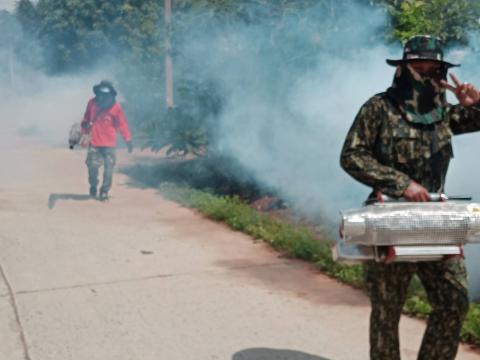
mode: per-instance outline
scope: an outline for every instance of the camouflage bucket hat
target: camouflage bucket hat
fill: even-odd
[[[440,39],[427,35],[416,35],[406,42],[404,47],[403,58],[398,60],[387,59],[386,61],[389,65],[394,66],[407,62],[418,60],[428,60],[442,63],[449,68],[452,67],[461,66],[458,64],[453,64],[443,60],[443,44]]]

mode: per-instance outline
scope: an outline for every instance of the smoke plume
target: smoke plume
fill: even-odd
[[[378,36],[378,31],[387,21],[385,14],[350,2],[332,23],[330,14],[315,6],[297,17],[283,19],[285,29],[302,29],[298,32],[286,31],[284,41],[290,41],[288,49],[283,53],[270,44],[275,40],[283,50],[281,40],[265,38],[271,35],[271,29],[265,24],[250,26],[222,24],[221,31],[217,27],[204,29],[185,42],[179,51],[188,65],[176,64],[182,68],[194,68],[197,75],[220,82],[228,97],[219,125],[217,145],[240,161],[244,167],[253,173],[258,182],[275,188],[293,207],[315,219],[337,221],[339,210],[360,206],[370,190],[345,174],[339,166],[339,156],[345,136],[360,106],[371,96],[386,89],[391,83],[395,69],[385,63],[386,58],[401,58],[402,48],[386,46]],[[477,170],[471,169],[476,157],[475,142],[480,134],[462,136],[454,141],[456,156],[451,166],[446,192],[453,194],[465,194],[465,188],[480,202]],[[467,264],[471,274],[473,294],[477,296],[480,292],[479,269],[475,262],[479,255],[479,246],[470,246],[467,250]],[[480,84],[476,62],[469,60],[457,74],[463,79]],[[317,51],[313,58],[309,55],[316,47]]]
[[[278,190],[285,199],[299,210],[313,217],[326,216],[336,220],[340,209],[360,205],[370,191],[347,176],[339,167],[339,155],[344,138],[361,104],[374,94],[386,89],[393,76],[393,69],[384,63],[391,51],[380,40],[375,44],[380,29],[387,21],[384,13],[349,2],[348,6],[340,7],[342,11],[335,19],[320,6],[310,8],[301,14],[283,19],[283,29],[272,34],[271,24],[239,25],[222,25],[222,31],[218,31],[218,25],[193,36],[178,51],[189,65],[177,64],[180,68],[194,68],[197,74],[221,84],[228,97],[219,124],[217,144],[220,149],[238,159],[244,167],[250,170],[258,181]]]

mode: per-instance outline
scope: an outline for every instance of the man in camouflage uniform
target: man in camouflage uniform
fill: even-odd
[[[132,138],[127,119],[122,106],[116,100],[116,91],[111,82],[104,80],[92,88],[95,95],[88,103],[84,117],[81,123],[82,132],[91,136],[87,155],[86,164],[88,168],[90,188],[90,196],[97,197],[98,175],[99,169],[103,164],[104,168],[103,184],[100,189],[99,198],[102,202],[108,199],[108,193],[111,187],[114,167],[116,160],[116,155],[115,151],[117,143],[117,130],[120,132],[127,145],[129,153],[133,152],[131,142]]]
[[[403,197],[409,201],[430,201],[430,193],[443,191],[445,178],[450,160],[453,156],[451,140],[453,135],[461,134],[480,130],[480,93],[473,85],[466,83],[461,84],[455,76],[450,75],[455,85],[448,84],[446,75],[449,68],[457,66],[443,60],[443,53],[440,40],[429,36],[415,36],[405,43],[403,60],[387,60],[388,65],[397,66],[392,86],[386,92],[375,95],[362,106],[346,138],[341,155],[341,166],[354,178],[379,192],[394,197]],[[372,307],[370,322],[370,355],[372,360],[400,360],[398,327],[409,284],[414,273],[422,281],[432,308],[418,357],[419,360],[452,360],[456,356],[462,324],[468,309],[467,278],[463,258],[454,258],[443,261],[431,262],[367,263],[365,267],[367,287]],[[446,102],[445,89],[451,90],[459,100],[459,105],[451,105]]]

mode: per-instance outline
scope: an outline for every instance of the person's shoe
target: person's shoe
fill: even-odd
[[[90,187],[89,196],[95,198],[97,195],[97,191],[96,187]]]
[[[101,192],[99,196],[99,200],[102,201],[108,201],[109,197],[108,199],[108,193],[104,192]]]

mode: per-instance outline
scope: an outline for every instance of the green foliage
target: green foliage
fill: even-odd
[[[193,80],[183,80],[178,83],[176,89],[177,104],[175,108],[159,111],[160,115],[149,121],[147,119],[139,128],[142,148],[149,148],[156,152],[167,147],[167,155],[180,156],[185,156],[189,154],[200,155],[205,155],[216,128],[216,123],[222,107],[222,101],[219,91],[220,87],[210,82],[201,82]]]
[[[3,10],[0,10],[0,49],[12,48],[18,43],[20,35],[20,28],[14,16],[7,11]]]
[[[423,318],[427,317],[431,311],[431,307],[427,301],[421,296],[417,295],[412,295],[408,297],[404,306],[404,312],[408,314]]]
[[[406,0],[408,1],[395,2],[391,8],[394,21],[394,28],[393,33],[395,37],[401,40],[405,40],[414,35],[421,34],[430,34],[441,38],[449,45],[460,44],[464,45],[468,43],[468,32],[480,29],[479,18],[480,20],[480,4],[475,0],[438,0],[434,1],[424,0]]]
[[[461,336],[464,341],[466,341],[480,345],[480,304],[471,304],[469,312],[465,320],[464,327],[463,325]]]
[[[208,144],[208,140],[202,122],[203,119],[189,116],[182,112],[181,109],[170,109],[162,113],[162,117],[155,121],[151,121],[139,128],[140,135],[139,137],[142,149],[149,148],[154,151],[157,152],[164,148],[167,148],[167,156],[173,156],[182,157],[189,154],[202,155],[205,151]]]
[[[15,14],[18,21],[21,25],[23,29],[26,33],[33,34],[37,33],[38,27],[40,24],[40,20],[39,15],[33,3],[29,0],[20,0],[16,5]]]
[[[7,11],[3,10],[0,10],[0,82],[5,79],[5,83],[9,82],[13,87],[13,76],[12,69],[13,63],[12,63],[14,54],[16,50],[21,43],[22,40],[20,27],[14,16]]]
[[[16,3],[16,9],[14,13],[14,17],[17,23],[9,27],[7,31],[0,30],[0,33],[8,34],[15,39],[13,43],[14,45],[16,60],[23,64],[25,64],[34,69],[41,69],[44,65],[42,53],[42,50],[37,41],[37,37],[40,25],[38,13],[33,3],[29,0],[21,0]]]
[[[24,29],[34,31],[41,43],[48,61],[48,70],[54,73],[63,72],[95,65],[109,55],[129,57],[137,61],[152,61],[162,53],[162,48],[158,24],[161,18],[162,8],[157,1],[121,0],[112,1],[90,0],[39,0],[35,7],[29,0],[22,0],[17,4],[16,13]]]
[[[261,21],[278,19],[285,15],[286,13],[303,9],[319,4],[331,7],[335,5],[330,1],[306,0],[279,0],[275,1],[255,0],[246,0],[242,1],[230,0],[175,0],[175,7],[180,15],[189,12],[190,14],[199,13],[206,16],[205,22],[217,17],[234,22],[240,21],[248,23],[255,23]]]

